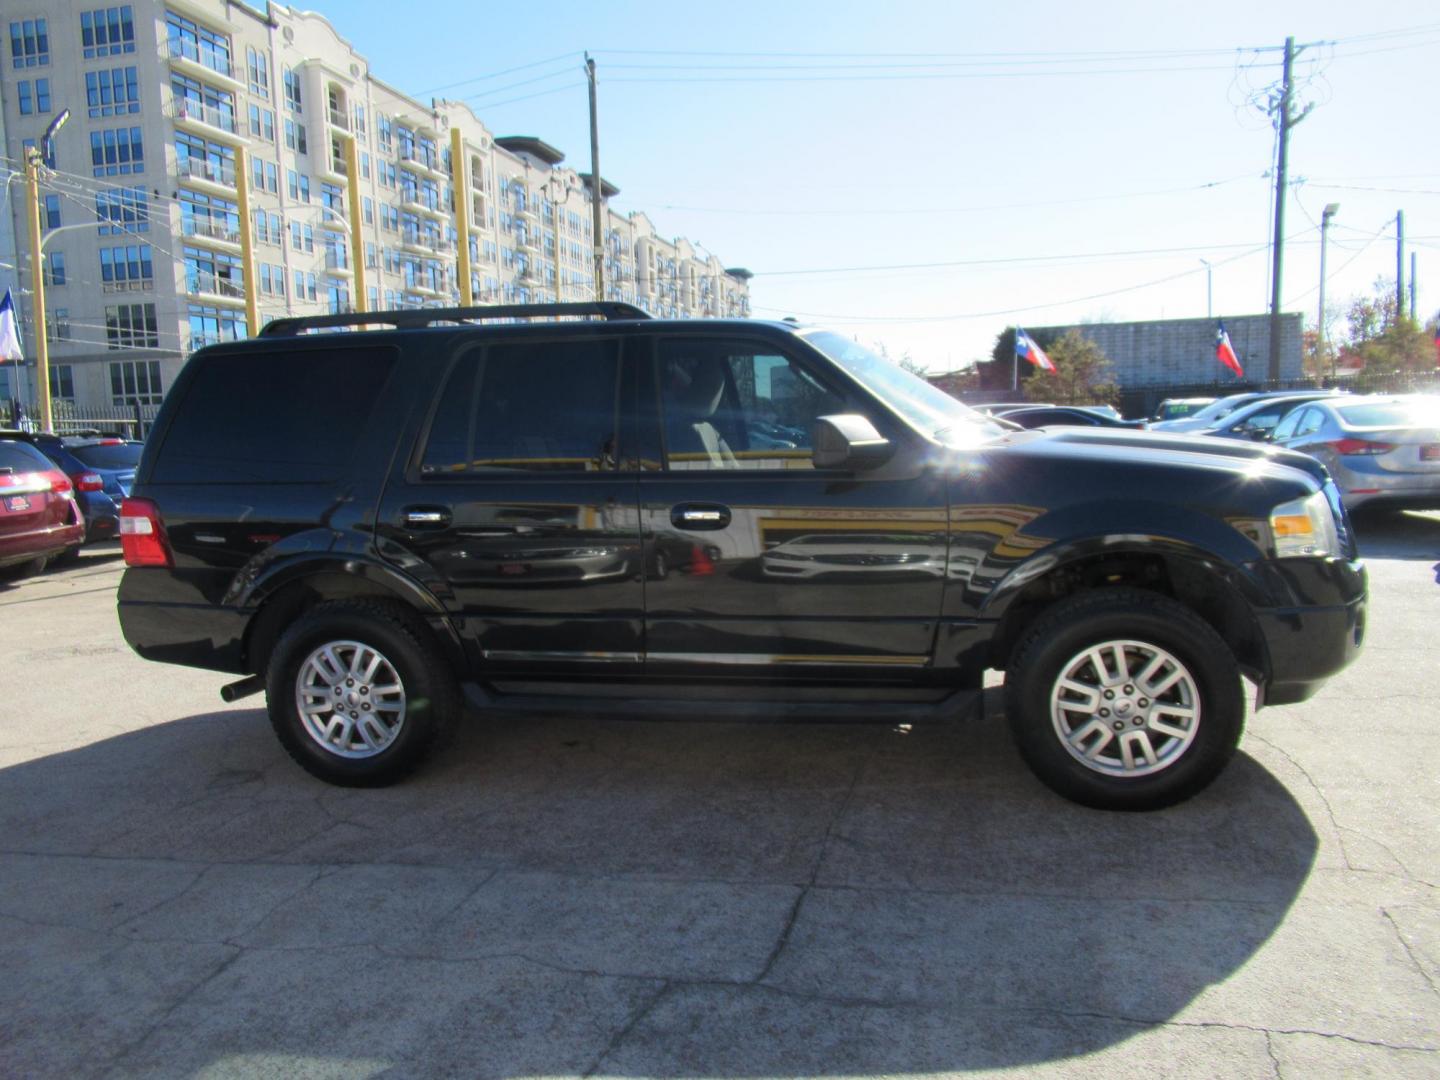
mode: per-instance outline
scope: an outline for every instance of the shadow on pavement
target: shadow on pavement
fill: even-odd
[[[1390,512],[1366,511],[1362,508],[1352,516],[1362,558],[1375,558],[1432,561],[1440,560],[1440,515],[1414,512]]]
[[[109,1069],[191,1075],[210,1069],[357,1074],[396,1068],[407,1074],[830,1075],[948,1071],[1062,1060],[1112,1046],[1167,1020],[1246,964],[1277,928],[1310,872],[1318,842],[1306,815],[1276,778],[1243,753],[1210,791],[1180,808],[1136,816],[1087,811],[1048,794],[1019,763],[999,717],[931,730],[593,721],[570,716],[471,723],[440,758],[407,784],[375,792],[327,788],[284,759],[260,709],[194,716],[0,770],[1,943],[0,1072],[74,1075]]]

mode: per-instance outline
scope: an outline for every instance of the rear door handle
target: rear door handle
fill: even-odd
[[[449,526],[451,519],[451,515],[448,509],[442,507],[424,506],[414,506],[405,508],[402,512],[404,523],[411,528],[424,529],[439,529]]]
[[[677,528],[694,531],[706,531],[721,530],[729,526],[732,514],[729,508],[718,504],[678,504],[671,509],[671,523]]]

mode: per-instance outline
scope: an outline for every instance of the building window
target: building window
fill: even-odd
[[[180,202],[182,234],[186,236],[201,236],[236,243],[240,242],[240,228],[237,204],[223,199],[186,190],[180,193]]]
[[[295,270],[294,275],[295,299],[302,300],[316,301],[318,297],[316,274]]]
[[[288,190],[291,199],[308,203],[310,199],[310,181],[309,177],[292,169],[287,171]]]
[[[249,118],[249,132],[252,137],[272,143],[275,141],[275,116],[273,111],[251,103],[248,110]]]
[[[258,158],[253,158],[251,163],[252,167],[251,185],[253,190],[260,191],[267,191],[273,194],[278,193],[278,164],[273,162]]]
[[[253,47],[246,48],[248,83],[250,92],[263,96],[268,102],[270,94],[270,88],[268,70],[268,57],[266,53]]]
[[[18,81],[17,86],[19,111],[21,115],[43,114],[51,111],[50,79],[40,78],[31,82],[27,80]]]
[[[62,286],[66,284],[66,271],[64,254],[60,252],[52,252],[44,256],[45,275],[45,281],[48,286]]]
[[[362,198],[362,210],[364,224],[374,224],[374,202],[370,197],[366,196]]]
[[[200,293],[237,298],[244,297],[242,261],[238,256],[202,250],[188,246],[183,249],[186,275],[186,290],[191,293]]]
[[[112,405],[118,406],[159,404],[164,396],[161,382],[160,363],[157,359],[113,362],[108,364],[112,390]]]
[[[294,151],[298,154],[308,154],[306,129],[304,125],[288,118],[284,122],[284,134],[286,147]]]
[[[91,131],[92,165],[93,176],[99,177],[144,172],[144,157],[142,131],[140,127],[122,128]]]
[[[100,222],[99,235],[104,236],[149,231],[148,192],[142,187],[130,188],[114,188],[96,193],[95,201],[97,218]]]
[[[74,381],[72,364],[50,364],[51,390],[52,397],[68,401],[74,401]],[[56,332],[54,336],[62,341],[69,338],[68,311],[64,309],[57,309],[55,313]]]
[[[44,195],[41,218],[43,228],[47,230],[59,228],[61,224],[60,195]]]
[[[188,117],[233,134],[237,132],[234,94],[229,91],[220,90],[176,72],[172,72],[170,84],[176,118]]]
[[[229,38],[196,23],[172,11],[166,11],[166,21],[169,55],[187,58],[228,77],[233,77]]]
[[[292,249],[309,253],[314,253],[314,230],[312,225],[292,220],[290,224],[291,242]]]
[[[210,143],[200,137],[177,131],[175,135],[175,148],[178,174],[182,177],[191,176],[226,185],[233,186],[238,182],[235,173],[235,151],[231,147],[216,143]]]
[[[350,298],[349,287],[344,283],[332,279],[326,281],[327,303],[327,308],[330,313],[339,314],[350,312]]]
[[[43,18],[10,22],[10,31],[13,67],[19,68],[49,65],[49,49],[47,20]]]
[[[100,248],[102,290],[109,292],[153,288],[153,270],[152,251],[149,244]]]
[[[285,279],[285,268],[278,264],[261,263],[259,268],[260,290],[263,294],[282,297],[286,296]]]
[[[85,74],[88,114],[92,118],[98,118],[139,113],[141,109],[137,67],[130,66],[98,71],[90,71]]]
[[[192,350],[206,346],[239,339],[246,336],[243,312],[191,304],[188,309],[190,336],[190,346]]]
[[[93,59],[135,52],[135,36],[131,4],[81,12],[82,41],[85,59]]]
[[[283,70],[283,95],[285,107],[297,114],[302,114],[303,106],[300,76],[287,65]]]
[[[112,350],[123,348],[157,348],[159,343],[155,304],[146,303],[107,306],[105,310],[105,321],[108,347]]]

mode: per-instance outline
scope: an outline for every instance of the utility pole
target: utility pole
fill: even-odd
[[[40,150],[32,146],[26,153],[27,211],[30,239],[30,260],[32,284],[32,315],[35,331],[37,374],[37,395],[39,399],[41,431],[53,432],[53,425],[48,358],[48,337],[46,319],[44,269],[41,241],[41,225],[38,174],[41,159]]]
[[[252,219],[249,195],[250,173],[247,150],[243,145],[235,149],[237,207],[241,229],[240,237],[242,250],[241,263],[248,337],[258,336],[260,329],[255,257],[253,237],[254,223]]]
[[[465,157],[462,134],[458,125],[451,128],[451,163],[454,221],[458,237],[457,268],[461,305],[467,307],[472,306],[474,302],[471,280],[472,273],[469,250],[470,229],[469,224],[472,211],[472,199],[468,179],[468,163]]]
[[[1417,321],[1418,317],[1417,298],[1417,254],[1412,250],[1410,258],[1409,296],[1410,300],[1410,317],[1412,322]]]
[[[1320,268],[1319,297],[1317,317],[1317,351],[1322,362],[1325,354],[1326,339],[1325,289],[1327,276],[1326,269],[1327,233],[1330,222],[1339,209],[1339,203],[1329,203],[1324,207],[1322,212],[1320,246]],[[1337,375],[1336,367],[1337,359],[1332,356],[1331,371],[1332,379]]]
[[[602,220],[603,183],[600,172],[597,103],[596,69],[594,60],[587,53],[585,58],[588,84],[591,155],[593,247],[595,300],[601,301],[605,299],[604,276],[604,238]]]
[[[353,132],[343,138],[347,179],[347,198],[349,215],[351,260],[353,279],[352,309],[356,312],[369,311],[363,235],[362,205],[359,181],[359,156],[357,140]],[[467,234],[461,230],[460,235],[462,244],[467,238]],[[459,194],[455,193],[452,179],[452,192],[458,201]]]
[[[1397,323],[1403,319],[1405,314],[1404,293],[1404,222],[1403,209],[1397,212],[1396,225],[1397,230],[1396,249],[1396,319]]]
[[[1313,106],[1307,106],[1297,115],[1292,115],[1293,75],[1293,62],[1297,52],[1292,36],[1285,40],[1282,81],[1276,105],[1279,115],[1276,125],[1278,140],[1274,219],[1273,257],[1271,281],[1272,289],[1270,319],[1268,379],[1278,381],[1281,375],[1281,298],[1285,204],[1287,189],[1288,143],[1290,130],[1305,118]]]
[[[1207,319],[1213,318],[1213,288],[1212,273],[1213,269],[1210,261],[1204,258],[1200,258],[1200,262],[1206,267],[1207,293]]]

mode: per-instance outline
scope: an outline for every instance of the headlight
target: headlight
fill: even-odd
[[[1339,540],[1332,510],[1323,492],[1317,492],[1307,497],[1290,501],[1275,507],[1268,517],[1277,557],[1315,557],[1336,556],[1340,554]]]

